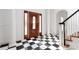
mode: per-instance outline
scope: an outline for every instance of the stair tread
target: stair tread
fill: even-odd
[[[67,44],[63,46],[65,47],[66,48],[70,47],[71,46]]]

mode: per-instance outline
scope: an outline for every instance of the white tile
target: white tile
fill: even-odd
[[[35,43],[39,43],[41,41],[34,41]]]
[[[53,42],[49,42],[51,45],[55,43]]]
[[[16,43],[16,46],[18,46],[22,45],[22,43]]]
[[[43,38],[46,38],[45,34],[44,36],[43,34]]]
[[[51,39],[47,39],[51,42],[54,40]]]
[[[35,48],[39,46],[36,44],[35,44],[31,46],[34,50]]]
[[[41,36],[38,36],[38,38],[41,38]]]
[[[28,42],[33,42],[33,40],[29,40]]]
[[[41,45],[40,48],[43,49],[47,48],[47,46],[43,45]]]
[[[37,40],[42,40],[39,38],[37,38]]]
[[[33,40],[35,38],[33,37],[30,39]]]
[[[50,39],[53,37],[48,37]]]
[[[39,42],[44,45],[46,42],[42,41],[43,42]]]
[[[0,50],[7,50],[8,48],[8,46],[7,46],[0,48]]]
[[[27,47],[31,45],[28,43],[26,43],[22,46]]]
[[[28,41],[25,39],[23,40],[21,41],[23,42]]]
[[[48,39],[42,39],[44,41]]]
[[[58,49],[63,50],[64,50],[64,48],[60,46],[59,47]]]
[[[52,46],[50,46],[48,47],[52,50],[56,50],[56,47]]]
[[[61,43],[57,42],[55,43],[59,45]]]
[[[8,49],[9,50],[16,50],[16,47]]]

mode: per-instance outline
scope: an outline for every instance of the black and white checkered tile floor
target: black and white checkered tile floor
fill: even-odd
[[[50,42],[52,41],[48,39],[47,41],[47,39],[39,40],[38,41],[38,37],[37,39],[27,41],[27,43],[23,46],[27,48],[24,49],[29,50],[51,50],[53,48],[54,49],[58,49],[59,45],[59,44],[56,43],[58,42]]]
[[[18,41],[16,42],[16,46],[13,46],[13,47],[9,47],[5,45],[4,46],[2,46],[2,48],[0,48],[0,51],[3,48],[3,49],[6,49],[6,50],[60,50],[63,49],[60,45],[60,42],[59,39],[55,36],[54,37],[47,37],[45,38],[45,37],[41,37],[40,36],[38,38],[32,38],[30,40],[27,40],[26,39],[21,41]],[[5,46],[6,46],[6,47]],[[7,47],[8,47],[8,48]]]

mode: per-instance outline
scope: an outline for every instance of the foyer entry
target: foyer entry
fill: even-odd
[[[41,27],[42,14],[40,13],[28,11],[24,11],[24,38],[27,39],[34,37],[37,37],[42,34]]]

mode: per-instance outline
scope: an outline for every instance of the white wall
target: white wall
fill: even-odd
[[[23,15],[23,10],[19,10],[7,9],[0,9],[0,44],[2,44],[9,43],[11,47],[12,46],[15,45],[17,40],[21,40],[24,39],[24,30],[23,32],[24,28],[23,23],[24,22]]]
[[[12,34],[12,10],[8,9],[10,10],[6,9],[0,9],[0,44],[9,43],[10,43],[13,41],[12,37],[13,39]]]
[[[55,35],[58,33],[57,29],[58,31],[58,26],[57,26],[59,19],[57,22],[57,13],[61,10],[59,9],[51,9],[50,12],[50,19],[51,17],[50,22],[50,32]]]
[[[15,34],[14,34],[16,38],[16,40],[23,40],[24,38],[24,10],[20,9],[15,9],[17,10],[13,10],[15,11],[14,14],[14,21],[15,19],[14,24],[15,26],[14,27]],[[17,25],[15,25],[15,24],[16,24]],[[16,30],[15,31],[15,29],[16,29]]]

